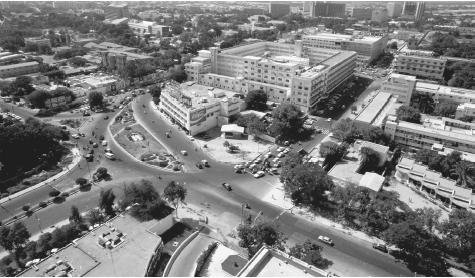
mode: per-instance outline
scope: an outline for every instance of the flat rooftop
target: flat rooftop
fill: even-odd
[[[0,66],[0,70],[11,69],[25,67],[30,66],[39,65],[39,63],[35,61],[31,62],[27,62],[14,64],[8,65]]]
[[[383,37],[377,36],[367,36],[357,35],[357,36],[342,34],[321,33],[318,33],[314,35],[305,35],[304,38],[308,37],[309,38],[314,38],[330,40],[348,40],[348,41],[353,38],[353,40],[352,41],[360,43],[373,43],[378,41]]]
[[[290,256],[283,252],[278,250],[262,247],[240,272],[237,276],[242,277],[326,277],[327,273],[324,271],[308,264],[300,260]]]
[[[467,94],[470,95],[475,96],[475,90],[460,88],[446,86],[435,84],[423,82],[418,81],[415,86],[416,91],[420,91],[424,92],[435,93],[450,95],[463,95]]]
[[[379,92],[358,116],[355,120],[370,124],[372,124],[378,117],[378,116],[384,109],[388,103],[392,96],[390,93],[380,92]]]
[[[62,267],[61,265],[51,271],[45,272],[60,261],[67,263],[71,266],[72,271],[68,272],[69,276],[77,277],[81,276],[104,277],[144,277],[149,261],[155,250],[162,240],[159,237],[147,231],[157,221],[140,222],[127,214],[123,216],[119,216],[110,222],[103,225],[84,236],[77,241],[77,246],[71,245],[63,249],[37,265],[37,270],[31,268],[20,276],[34,277],[43,276],[43,277],[54,276],[60,272]],[[98,242],[99,237],[105,233],[116,234],[120,232],[124,234],[124,241],[112,249],[103,248]]]

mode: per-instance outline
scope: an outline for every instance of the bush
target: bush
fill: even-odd
[[[69,192],[62,192],[60,196],[61,197],[65,198],[69,197],[70,193],[69,195]]]
[[[46,202],[42,201],[41,202],[40,201],[38,205],[40,208],[44,208],[47,207],[48,204]]]
[[[61,192],[55,189],[53,189],[53,190],[49,192],[49,196],[51,197],[55,197],[59,196]]]
[[[81,178],[78,178],[75,180],[76,184],[80,185],[80,186],[84,185],[88,183],[88,180],[84,178],[80,177]]]
[[[217,247],[218,246],[218,242],[214,242],[208,246],[206,250],[203,251],[197,261],[197,266],[195,272],[195,277],[200,277],[201,273],[203,270],[206,263],[208,262],[209,258]]]
[[[30,206],[28,205],[24,205],[22,208],[22,210],[26,212],[30,210]]]
[[[64,197],[60,196],[57,196],[53,198],[53,202],[56,203],[60,203],[64,201]]]

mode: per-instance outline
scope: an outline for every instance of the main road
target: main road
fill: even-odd
[[[390,256],[373,249],[369,243],[358,239],[329,227],[286,212],[281,208],[263,201],[259,198],[272,188],[276,181],[276,176],[266,176],[260,179],[255,179],[247,174],[236,174],[231,166],[209,158],[203,150],[196,150],[195,146],[183,132],[163,119],[154,112],[151,106],[151,98],[148,94],[138,98],[134,101],[133,106],[137,120],[149,130],[173,152],[178,156],[180,150],[188,151],[188,156],[180,158],[191,171],[184,173],[171,173],[143,165],[132,159],[126,154],[110,139],[106,127],[107,120],[97,119],[96,134],[104,134],[110,143],[110,147],[118,157],[117,161],[101,160],[93,167],[103,166],[109,169],[113,180],[108,182],[102,182],[96,185],[88,192],[82,192],[69,197],[63,203],[52,205],[35,213],[35,217],[25,218],[24,222],[32,234],[39,232],[43,229],[69,217],[70,213],[70,208],[73,204],[83,211],[97,206],[100,189],[113,188],[117,196],[121,199],[123,184],[142,178],[152,180],[156,186],[158,191],[162,192],[167,183],[172,180],[185,183],[188,191],[187,202],[197,205],[207,203],[212,205],[214,213],[226,213],[232,215],[234,219],[239,219],[241,212],[241,203],[249,203],[255,216],[258,212],[262,212],[261,219],[275,220],[280,230],[293,242],[301,242],[306,239],[316,240],[317,235],[329,235],[334,241],[336,246],[324,248],[323,254],[334,261],[336,265],[342,263],[347,270],[355,275],[388,276],[409,276],[413,275],[405,266],[397,262]],[[38,197],[34,191],[14,200],[15,205],[10,208],[18,210],[22,200],[32,200]],[[203,159],[209,160],[212,167],[200,170],[193,165]],[[230,193],[222,188],[221,182],[228,182],[234,187]],[[69,186],[68,182],[60,182],[51,186],[64,188]],[[172,128],[172,137],[168,139],[163,134]],[[240,223],[226,223],[235,227]],[[364,273],[358,270],[364,268]]]

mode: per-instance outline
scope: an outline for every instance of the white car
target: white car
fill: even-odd
[[[240,169],[244,168],[244,166],[240,164],[236,165],[235,164],[234,169],[238,170],[236,169]]]
[[[265,175],[265,172],[263,171],[259,171],[257,172],[253,175],[255,178],[259,178]]]
[[[101,146],[107,146],[107,144],[108,144],[106,140],[103,140],[101,144],[103,145]]]
[[[283,152],[285,154],[289,153],[290,152],[290,148],[286,148]]]
[[[181,150],[181,154],[185,156],[187,155],[187,151],[185,150]]]
[[[333,242],[329,237],[320,235],[319,237],[318,235],[318,240],[319,240],[324,243],[329,244],[327,245],[333,246],[334,244]]]
[[[112,160],[116,159],[115,158],[115,155],[112,153],[106,152],[104,156],[109,159]]]
[[[81,137],[77,134],[72,134],[71,137],[75,139],[79,139]]]
[[[277,150],[277,152],[281,152],[285,150],[285,147],[279,147]]]
[[[284,152],[280,152],[277,156],[279,158],[281,158],[285,156],[285,153]]]

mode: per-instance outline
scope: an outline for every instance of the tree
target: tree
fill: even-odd
[[[6,250],[10,252],[15,251],[24,246],[28,241],[31,235],[25,226],[22,222],[16,222],[11,226],[4,226],[0,227],[0,245]]]
[[[280,141],[299,138],[303,127],[304,119],[303,114],[297,106],[290,104],[281,104],[280,106],[273,110],[272,114],[273,120],[271,125],[269,129],[270,134]]]
[[[27,96],[27,100],[30,102],[33,107],[38,108],[44,108],[45,106],[45,101],[50,97],[49,93],[43,90],[36,90]]]
[[[360,150],[361,160],[359,168],[357,172],[361,174],[363,174],[367,172],[376,170],[380,163],[380,158],[378,153],[372,149],[367,147],[362,147]]]
[[[104,103],[103,102],[104,97],[103,97],[102,93],[94,91],[90,93],[88,97],[89,101],[89,104],[91,108],[96,107],[103,107]]]
[[[339,140],[345,142],[352,144],[356,139],[358,135],[357,134],[357,130],[356,126],[352,120],[348,118],[347,118],[339,120],[336,124],[333,125],[332,130],[333,136]]]
[[[474,190],[475,186],[475,163],[473,163],[463,160],[460,161],[455,164],[455,168],[451,169],[451,174],[453,174],[453,176],[457,178],[457,184],[458,184],[465,188],[468,187]]]
[[[86,216],[91,226],[92,225],[99,224],[104,222],[105,221],[105,217],[104,216],[100,210],[96,208],[94,208],[89,211]]]
[[[440,209],[435,209],[427,207],[425,207],[421,209],[419,208],[415,210],[415,213],[418,219],[420,219],[422,224],[427,230],[428,231],[432,233],[434,229],[434,228],[438,227],[440,218],[442,213]]]
[[[76,184],[79,184],[77,185],[83,186],[87,184],[88,182],[88,180],[82,177],[80,177],[75,180]]]
[[[248,249],[249,256],[251,257],[265,244],[268,246],[283,250],[286,239],[277,229],[272,223],[263,222],[255,225],[239,225],[237,231],[238,229],[238,235],[240,239],[239,244],[240,246]]]
[[[108,174],[107,168],[103,167],[99,167],[96,171],[95,175],[98,180],[100,180],[105,178],[109,175]]]
[[[268,125],[257,117],[252,117],[250,121],[249,121],[247,125],[249,135],[250,134],[265,134],[267,131],[267,127]]]
[[[410,269],[426,276],[443,276],[447,275],[447,267],[443,257],[443,247],[439,239],[424,228],[423,224],[418,222],[418,218],[412,219],[396,224],[392,224],[385,232],[384,237],[388,243],[396,245],[401,250],[400,253],[401,258],[405,261]]]
[[[153,99],[154,103],[158,105],[160,100],[161,92],[161,87],[156,85],[152,87],[151,87],[149,92],[151,95]]]
[[[299,259],[309,264],[321,269],[325,269],[332,265],[332,261],[322,257],[321,253],[322,247],[314,242],[310,241],[311,240],[307,240],[302,244],[298,244],[294,246],[290,249],[289,255]]]
[[[472,255],[475,241],[475,215],[464,209],[455,209],[451,211],[448,219],[443,221],[440,226],[440,229],[443,235],[443,240],[449,251],[463,261],[467,262],[471,253]]]
[[[28,76],[19,76],[17,77],[16,77],[14,82],[12,82],[9,88],[9,92],[10,91],[12,95],[22,97],[20,96],[28,95],[35,90],[31,84],[32,82],[32,78]]]
[[[78,208],[76,206],[72,206],[71,209],[71,216],[69,218],[70,222],[77,224],[82,223],[83,220],[80,213]]]
[[[441,103],[437,104],[432,114],[437,116],[446,117],[452,117],[455,115],[457,108],[458,105],[454,103]]]
[[[420,124],[421,116],[420,112],[415,108],[408,106],[402,105],[404,106],[400,106],[396,111],[396,114],[397,118],[401,121],[406,121],[408,122]]]
[[[113,193],[112,189],[107,189],[109,190],[101,190],[100,195],[99,203],[99,207],[104,210],[105,214],[110,216],[114,215],[114,211],[113,207],[115,198],[115,194]]]
[[[344,155],[346,151],[347,147],[344,143],[340,145],[331,141],[326,141],[321,144],[319,148],[319,152],[321,157],[325,159],[322,165],[323,168],[327,165],[333,165],[340,160],[341,160]]]
[[[435,103],[432,97],[429,93],[417,93],[412,96],[411,103],[412,104],[416,105],[416,106],[421,112],[426,114],[430,114],[434,111],[435,105]]]
[[[268,97],[266,93],[262,90],[253,90],[249,92],[248,91],[247,97],[246,95],[245,101],[247,108],[247,109],[252,110],[263,111],[267,110],[267,104]]]
[[[438,154],[437,152],[432,150],[426,149],[419,149],[414,158],[417,162],[420,162],[426,165],[428,165],[431,157],[437,156]]]
[[[166,199],[174,205],[176,211],[176,215],[178,218],[178,207],[180,203],[184,201],[187,193],[187,190],[181,185],[174,181],[171,181],[164,190],[164,195]]]

